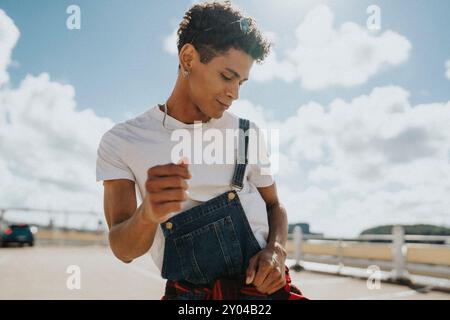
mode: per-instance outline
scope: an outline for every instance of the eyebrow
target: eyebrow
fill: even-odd
[[[240,78],[240,77],[239,73],[238,73],[232,69],[228,68],[225,68],[226,70],[234,74],[235,77]],[[243,82],[248,80],[248,78],[244,78],[246,79],[243,79]]]

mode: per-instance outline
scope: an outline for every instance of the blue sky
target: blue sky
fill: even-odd
[[[53,80],[72,84],[76,89],[77,108],[93,108],[98,115],[110,117],[115,121],[123,121],[127,113],[136,114],[157,103],[164,102],[171,91],[176,75],[177,58],[164,51],[162,43],[165,37],[172,32],[191,2],[187,1],[170,1],[160,2],[137,0],[128,2],[116,0],[76,1],[51,1],[1,0],[0,5],[20,29],[21,35],[12,57],[18,64],[9,68],[13,85],[17,85],[27,73],[37,75],[42,72],[48,72]],[[409,60],[403,64],[380,72],[364,84],[348,88],[333,86],[315,91],[304,90],[296,83],[287,83],[275,80],[264,83],[249,82],[242,89],[241,98],[248,99],[269,109],[274,109],[281,118],[293,113],[298,106],[311,100],[326,104],[336,97],[349,98],[369,92],[370,88],[382,84],[400,85],[411,91],[411,102],[446,101],[449,97],[449,82],[444,80],[443,65],[450,55],[450,30],[448,23],[449,2],[444,0],[422,1],[397,1],[375,1],[381,9],[382,29],[391,29],[407,37],[413,45]],[[292,41],[292,30],[301,22],[308,10],[314,7],[315,1],[303,1],[304,5],[296,5],[294,1],[281,1],[275,4],[269,1],[238,1],[239,5],[250,15],[256,18],[261,28],[276,33],[279,37],[275,44],[277,50],[284,50]],[[335,14],[335,25],[349,20],[364,26],[367,18],[366,9],[374,1],[321,1],[331,7]],[[81,30],[69,30],[64,26],[67,18],[66,8],[73,3],[81,7]]]
[[[335,235],[353,236],[365,228],[391,223],[429,223],[450,226],[450,60],[450,2],[443,0],[420,1],[292,0],[275,1],[271,0],[241,1],[234,2],[255,18],[263,31],[274,40],[274,49],[264,65],[253,67],[249,81],[241,87],[240,98],[229,110],[252,120],[262,128],[279,130],[279,153],[272,154],[279,162],[280,171],[275,174],[280,199],[287,209],[290,222],[310,222],[312,231]],[[95,165],[98,144],[102,135],[116,123],[139,114],[158,103],[166,102],[177,76],[177,56],[165,45],[192,1],[143,1],[95,0],[65,1],[0,0],[0,207],[12,206],[55,209],[92,210],[103,216],[101,183],[95,183]],[[370,31],[366,26],[368,5],[376,4],[381,10],[381,31]],[[66,28],[67,6],[77,4],[81,10],[81,30],[70,30]]]

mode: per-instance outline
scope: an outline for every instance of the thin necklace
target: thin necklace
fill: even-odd
[[[168,111],[167,103],[162,104],[164,105],[159,105],[164,107],[164,115],[162,123],[163,127],[168,130],[172,130],[168,128],[165,125],[165,121],[168,114],[168,113],[167,109]],[[206,123],[202,123],[202,125],[207,125],[208,123],[207,121]]]
[[[163,126],[166,130],[171,130],[165,126],[165,122],[167,115],[167,104],[165,103],[163,104],[164,110],[164,115],[162,124]]]

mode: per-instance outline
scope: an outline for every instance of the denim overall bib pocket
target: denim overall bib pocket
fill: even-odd
[[[245,119],[239,119],[239,127],[238,160],[235,167],[232,184],[232,190],[224,193],[188,210],[182,212],[161,224],[165,240],[165,246],[161,276],[167,280],[185,281],[194,285],[212,284],[216,278],[231,278],[245,274],[250,259],[262,249],[254,236],[239,198],[237,190],[243,189],[243,182],[247,161],[248,137],[249,121]]]

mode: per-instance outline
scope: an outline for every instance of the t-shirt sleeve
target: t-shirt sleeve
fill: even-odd
[[[250,122],[250,131],[249,140],[248,159],[249,167],[248,180],[257,187],[268,187],[274,183],[274,179],[271,166],[270,157],[267,151],[266,139],[262,131],[252,122]]]
[[[99,181],[103,180],[126,179],[135,181],[134,175],[128,165],[123,160],[121,156],[121,150],[124,147],[121,144],[120,138],[110,131],[109,131],[104,134],[101,140],[97,151],[96,174],[96,180]]]

